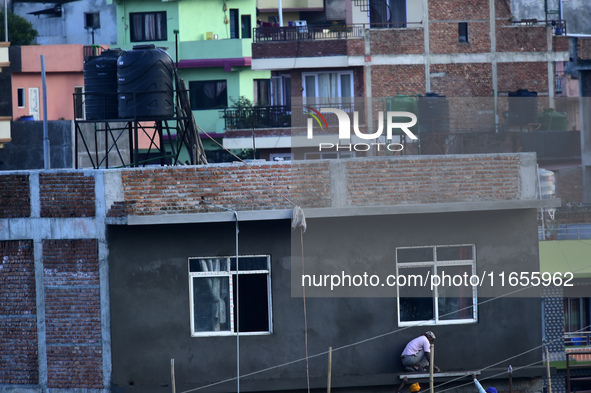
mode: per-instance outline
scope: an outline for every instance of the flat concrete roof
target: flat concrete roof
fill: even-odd
[[[561,207],[561,199],[535,199],[533,200],[521,200],[499,201],[438,203],[426,204],[408,204],[381,206],[331,207],[325,208],[303,208],[306,218],[319,218],[411,214],[447,213],[458,212],[524,209],[552,208]],[[235,216],[233,212],[226,211],[222,212],[196,213],[187,213],[137,216],[132,214],[125,219],[107,219],[107,223],[113,225],[156,225],[194,223],[225,222],[235,222]],[[260,221],[292,219],[292,209],[276,209],[278,210],[237,211],[238,221]]]

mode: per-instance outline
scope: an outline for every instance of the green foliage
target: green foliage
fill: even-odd
[[[40,34],[34,29],[32,24],[21,16],[14,14],[8,9],[8,36],[11,46],[29,45],[33,44],[35,38]],[[5,29],[4,22],[5,22],[4,9],[0,13],[0,41],[5,41]]]
[[[241,96],[237,99],[233,99],[235,98],[230,97],[230,101],[231,101],[233,105],[232,106],[239,109],[250,108],[254,107],[254,103],[250,100],[244,96]]]

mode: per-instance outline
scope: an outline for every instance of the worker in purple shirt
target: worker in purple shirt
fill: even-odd
[[[475,375],[476,374],[472,374],[472,378],[479,392],[480,393],[497,393],[497,392],[496,388],[492,387],[490,387],[485,390],[477,379]]]
[[[428,331],[426,333],[410,341],[406,346],[401,355],[401,361],[406,371],[429,371],[430,346],[435,340],[434,332]],[[439,372],[439,368],[434,365],[434,371]]]

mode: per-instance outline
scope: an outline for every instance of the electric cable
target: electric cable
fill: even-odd
[[[337,348],[333,348],[332,351],[334,352],[352,347],[407,330],[407,329],[422,326],[429,326],[425,320],[421,322],[391,331],[367,338],[353,343],[347,344]],[[326,355],[330,352],[328,351],[323,351],[316,354],[310,355],[304,358],[297,359],[292,361],[269,367],[239,376],[242,377],[248,377],[267,372],[276,369],[284,367],[314,358]],[[514,294],[523,291],[523,290],[532,288],[531,286],[527,287],[519,288],[513,291],[476,303],[480,306]],[[188,393],[201,390],[228,382],[234,381],[237,378],[229,378],[227,379],[182,392],[180,393]],[[489,368],[501,363],[518,357],[542,347],[547,344],[543,344],[527,350],[484,368],[482,370]],[[443,315],[443,316],[472,308],[472,306],[468,306],[461,309]],[[550,341],[562,340],[562,337],[558,339]]]

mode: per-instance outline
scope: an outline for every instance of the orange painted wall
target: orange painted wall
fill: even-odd
[[[13,73],[12,78],[13,112],[13,119],[18,120],[21,116],[30,116],[29,99],[29,87],[37,87],[39,92],[39,120],[43,120],[43,98],[40,55],[44,55],[46,76],[47,94],[47,120],[56,120],[63,119],[74,120],[74,112],[73,95],[75,86],[84,86],[84,60],[83,45],[35,45],[35,46],[21,46],[21,57],[22,71]],[[25,107],[18,108],[18,88],[24,88],[25,96]]]
[[[48,120],[58,120],[63,119],[70,120],[74,120],[74,112],[73,95],[75,86],[84,86],[84,79],[83,72],[75,73],[51,73],[46,71],[47,103],[47,116]],[[29,116],[29,87],[37,87],[39,92],[39,120],[43,120],[43,102],[42,79],[40,73],[29,73],[23,74],[19,73],[12,76],[13,98],[13,117],[16,121],[22,116]],[[25,92],[25,107],[18,108],[17,93],[17,88],[24,88]]]

